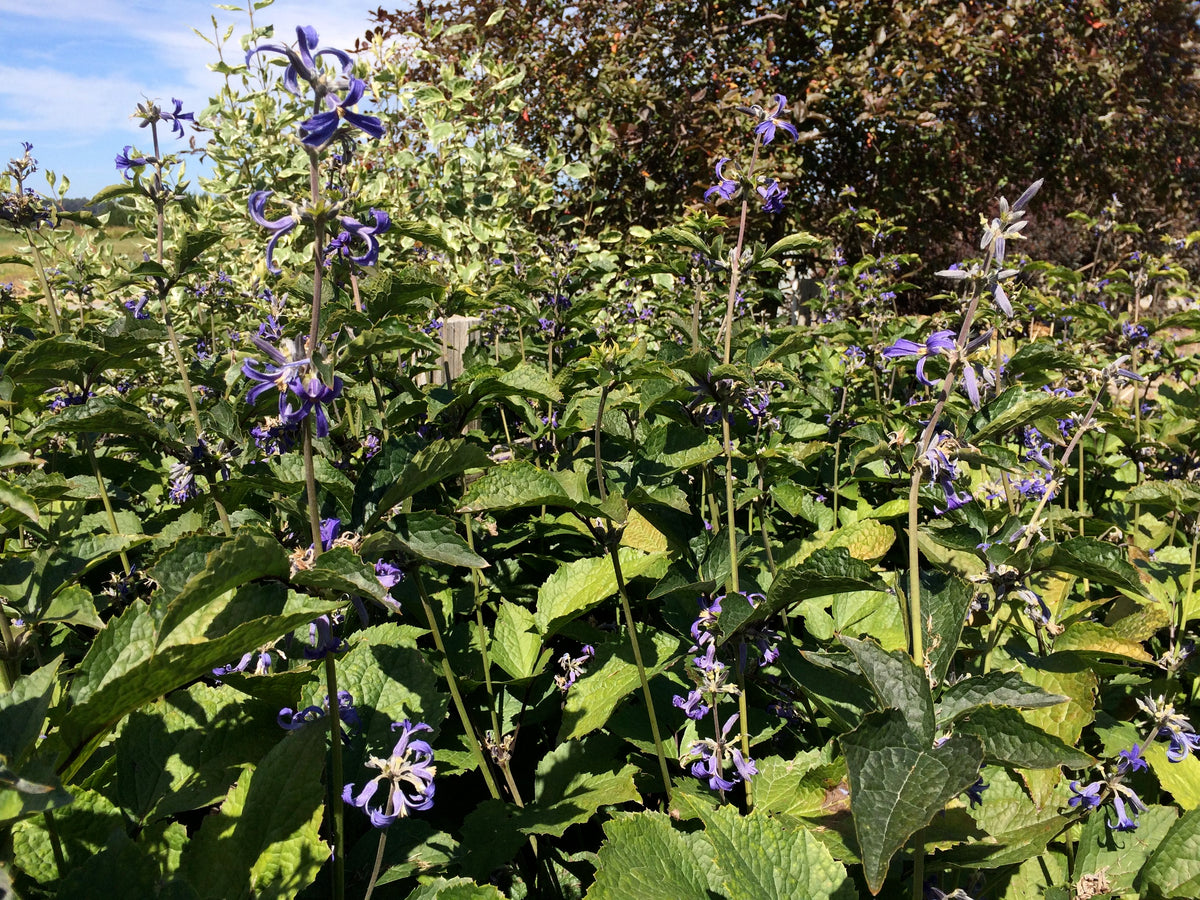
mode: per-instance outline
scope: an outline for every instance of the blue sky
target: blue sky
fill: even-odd
[[[44,171],[48,169],[70,176],[69,196],[88,196],[119,179],[112,161],[127,143],[149,150],[147,135],[129,116],[143,99],[157,100],[169,109],[173,96],[183,100],[185,112],[202,110],[222,79],[205,67],[217,59],[215,50],[193,32],[193,27],[212,38],[212,16],[216,17],[222,36],[228,24],[236,24],[229,51],[240,60],[238,37],[249,29],[244,0],[241,13],[217,8],[211,0],[0,0],[0,162],[22,154],[21,141],[29,141],[42,169],[28,186],[45,191]],[[381,5],[309,0],[279,0],[255,13],[255,24],[275,24],[277,40],[292,42],[296,25],[312,25],[320,33],[321,45],[349,48],[368,26],[367,9]],[[196,173],[189,158],[189,177]]]

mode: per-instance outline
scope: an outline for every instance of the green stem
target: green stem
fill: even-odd
[[[739,725],[741,749],[745,760],[750,760],[750,743],[748,721],[748,708],[745,685],[745,674],[742,670],[742,666],[738,664],[736,674],[739,691],[738,699],[739,711]],[[754,809],[754,800],[752,780],[748,778],[744,780],[747,813]]]
[[[640,648],[638,634],[632,614],[625,582],[622,572],[617,548],[610,543],[608,550],[613,566],[623,614],[645,701],[664,788],[669,797],[671,789],[671,782],[653,701]]]
[[[375,860],[367,889],[364,895],[364,900],[370,900],[374,890],[381,867],[384,856],[384,851],[386,843],[387,828],[379,830],[379,838]]]
[[[443,672],[448,684],[454,704],[464,730],[465,736],[475,758],[492,798],[499,800],[501,795],[487,762],[462,698],[457,679],[450,662],[435,615],[422,578],[419,571],[414,571],[414,578],[421,600],[425,615],[437,649],[441,657]]]
[[[734,593],[740,593],[738,548],[735,521],[735,502],[733,482],[733,457],[730,424],[730,416],[728,410],[722,409],[723,452],[725,457],[725,485],[726,515],[731,565],[731,588]]]
[[[192,386],[174,325],[169,303],[169,292],[165,287],[159,289],[159,305],[171,348],[183,386],[196,434],[197,443],[202,439],[203,430]],[[165,213],[163,193],[162,166],[156,122],[152,122],[151,127],[155,158],[155,180],[157,195],[155,202],[156,212],[156,261],[162,266],[165,256]],[[232,536],[232,528],[226,511],[222,503],[214,495],[212,499],[225,535]],[[215,338],[212,351],[216,352]]]
[[[58,874],[60,878],[66,874],[67,864],[63,848],[56,828],[52,811],[47,810],[43,813],[47,834],[49,838]]]
[[[115,513],[98,465],[94,450],[94,441],[90,438],[85,439],[89,461],[98,487],[102,503],[105,510],[111,534],[118,537],[121,532],[115,517]],[[127,555],[124,550],[120,550],[119,555],[126,577],[132,573],[132,568]]]
[[[593,436],[594,448],[594,463],[598,486],[598,494],[602,502],[607,501],[607,491],[602,463],[601,446],[601,435],[604,410],[609,392],[610,386],[607,382],[602,386]]]
[[[53,330],[55,335],[61,334],[61,323],[53,291],[46,274],[44,260],[30,232],[26,228],[26,236],[34,255],[35,265],[51,316]]]
[[[909,648],[912,659],[917,666],[923,668],[924,662],[923,631],[920,594],[918,529],[919,525],[919,489],[921,478],[921,470],[914,460],[908,503],[908,520],[907,524],[910,580],[908,599]]]
[[[303,424],[303,439],[302,443],[308,514],[313,545],[313,556],[314,562],[323,550],[321,535],[321,523],[316,481],[314,455],[312,443],[312,417],[306,417]]]
[[[909,495],[908,528],[910,578],[908,600],[910,649],[913,660],[919,667],[924,668],[923,628],[921,607],[918,534],[918,509],[919,489],[922,475],[921,462],[931,443],[942,413],[955,386],[959,364],[967,346],[971,326],[978,307],[980,293],[977,287],[973,292],[961,325],[956,345],[957,351],[951,358],[947,373],[942,383],[941,391],[933,412],[923,434],[914,459]]]
[[[727,365],[731,363],[733,319],[736,296],[740,281],[741,255],[744,244],[749,204],[747,196],[743,198],[736,246],[731,258],[731,268],[730,285],[727,301],[726,315],[722,327],[724,335],[723,364]],[[746,178],[752,185],[761,143],[761,135],[756,135],[750,166]]]
[[[333,897],[337,900],[342,900],[345,892],[344,809],[340,794],[344,780],[340,720],[340,707],[335,656],[329,652],[324,658],[329,708],[331,771],[329,787],[329,809],[332,815],[333,847]]]
[[[16,657],[16,643],[8,616],[0,608],[0,640],[3,646],[3,656],[0,660],[0,687],[7,693],[11,688],[19,674],[19,662]]]
[[[495,692],[490,670],[490,660],[488,650],[488,633],[483,617],[482,587],[479,569],[471,568],[474,593],[474,604],[476,620],[477,640],[479,644],[481,660],[487,694],[489,699],[489,710],[494,738],[499,741],[502,737],[496,706]],[[469,549],[474,553],[474,540],[470,513],[463,513],[463,519]]]
[[[1173,623],[1173,631],[1178,630],[1177,634],[1183,634],[1186,624],[1185,614],[1194,592],[1196,575],[1198,546],[1200,542],[1200,517],[1193,524],[1193,538],[1191,548],[1190,563],[1187,592],[1180,601],[1177,614],[1177,623]],[[1172,634],[1173,642],[1176,634]]]

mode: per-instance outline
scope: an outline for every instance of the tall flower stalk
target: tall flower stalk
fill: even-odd
[[[1010,317],[1013,311],[1001,281],[1017,273],[1003,268],[1007,241],[1018,237],[1027,224],[1022,211],[1044,183],[1040,178],[1023,192],[1012,207],[1001,197],[999,215],[986,223],[980,248],[988,253],[986,269],[979,277],[972,277],[971,271],[960,269],[946,270],[937,274],[956,280],[971,279],[971,292],[957,338],[951,346],[948,342],[949,333],[940,332],[925,343],[927,352],[947,352],[950,367],[943,379],[937,401],[916,448],[910,484],[908,508],[909,579],[908,608],[909,645],[913,662],[924,668],[925,654],[920,591],[920,571],[918,497],[924,470],[921,463],[927,461],[946,403],[954,390],[961,370],[972,373],[965,378],[972,402],[977,402],[978,394],[974,370],[966,361],[973,344],[970,335],[983,289],[990,293],[998,309]],[[885,350],[885,355],[912,355],[905,341]],[[924,357],[918,365],[918,377],[923,377]],[[940,343],[933,339],[944,336]]]
[[[262,44],[247,50],[247,62],[258,53],[279,53],[289,60],[282,79],[285,89],[299,96],[303,80],[312,94],[313,115],[299,126],[300,141],[309,160],[310,196],[305,207],[277,220],[267,220],[264,211],[270,192],[255,192],[250,199],[250,214],[255,221],[274,232],[267,246],[267,265],[274,270],[272,254],[277,242],[302,220],[310,222],[313,230],[313,289],[307,342],[294,341],[292,359],[277,358],[271,374],[280,390],[281,419],[301,424],[307,506],[314,560],[320,556],[322,544],[320,508],[314,458],[313,437],[324,437],[328,430],[324,407],[340,394],[340,380],[323,372],[320,328],[326,228],[341,209],[338,202],[326,202],[322,196],[320,174],[321,154],[347,125],[378,139],[384,133],[379,119],[352,110],[363,95],[365,83],[353,76],[353,60],[346,52],[332,48],[316,49],[320,39],[312,27],[296,27],[296,46],[277,43]],[[342,806],[334,796],[330,805],[333,851],[333,896],[339,900],[344,894],[345,851]],[[338,717],[330,716],[331,789],[342,783],[341,737]],[[329,696],[336,696],[337,676],[333,654],[325,654],[325,672]],[[331,57],[340,71],[334,78],[329,78],[319,60],[323,56]],[[293,411],[284,390],[295,396],[299,406]],[[342,84],[347,85],[344,95],[337,92]]]

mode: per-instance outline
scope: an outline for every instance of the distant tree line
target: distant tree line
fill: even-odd
[[[929,255],[957,257],[978,233],[978,213],[1002,193],[1013,199],[1033,179],[1045,178],[1029,252],[1085,264],[1093,242],[1064,219],[1075,208],[1096,214],[1117,195],[1127,217],[1145,229],[1191,230],[1200,197],[1200,3],[1181,0],[1010,0],[1006,3],[923,0],[818,2],[814,0],[525,0],[504,6],[504,16],[484,27],[501,5],[497,0],[419,0],[411,10],[375,9],[366,40],[410,33],[441,62],[459,62],[477,49],[524,67],[527,105],[516,126],[522,143],[543,151],[554,145],[590,167],[604,226],[659,225],[676,217],[713,182],[712,166],[721,156],[748,156],[748,125],[735,106],[787,95],[790,119],[804,132],[798,148],[770,155],[771,173],[788,184],[791,224],[857,241],[843,216],[848,202],[874,208],[908,226],[905,243]]]

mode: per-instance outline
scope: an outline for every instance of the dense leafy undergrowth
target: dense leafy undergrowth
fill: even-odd
[[[747,105],[745,159],[720,159],[707,203],[656,232],[605,232],[602,210],[580,211],[588,166],[525,153],[507,133],[522,111],[521,74],[485,57],[445,65],[438,83],[409,82],[402,46],[352,59],[301,28],[289,44],[255,31],[216,65],[228,86],[201,112],[144,102],[147,145],[118,155],[119,182],[95,198],[134,211],[146,252],[134,260],[114,253],[99,219],[79,212],[74,231],[31,185],[31,148],[9,165],[3,218],[22,238],[28,283],[7,289],[2,328],[0,816],[4,896],[227,898],[258,896],[733,898],[1197,896],[1200,892],[1200,739],[1194,730],[1197,519],[1200,514],[1199,373],[1187,346],[1200,322],[1188,261],[1194,236],[1143,235],[1123,224],[1118,203],[1077,224],[1096,237],[1095,259],[1082,272],[1019,256],[1020,236],[1036,223],[1038,184],[987,212],[977,260],[922,262],[897,224],[844,200],[860,245],[846,248],[806,233],[760,240],[788,193],[770,171],[795,134],[783,96]],[[205,128],[215,176],[190,196],[173,145],[190,127]],[[897,315],[896,298],[937,268],[941,312],[931,320]]]

